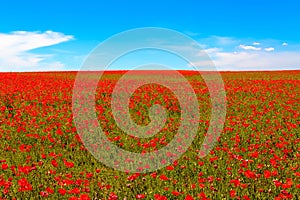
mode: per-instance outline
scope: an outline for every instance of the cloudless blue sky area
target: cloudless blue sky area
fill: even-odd
[[[26,1],[5,1],[1,2],[0,13],[1,32],[8,32],[16,30],[36,31],[37,30],[53,30],[73,35],[79,40],[102,40],[114,34],[128,29],[146,26],[156,26],[169,28],[181,31],[201,32],[205,35],[213,35],[264,38],[285,39],[300,41],[300,27],[299,23],[300,15],[300,2],[296,1],[262,1],[258,0],[246,1],[233,0],[229,1],[160,1],[156,0],[150,1],[93,1],[89,0],[83,1],[69,1],[65,0],[37,1],[30,0]]]
[[[195,40],[200,40],[214,36],[235,38],[237,40],[242,40],[241,44],[248,45],[256,41],[268,41],[271,46],[270,41],[278,41],[278,44],[285,42],[289,44],[289,48],[288,52],[297,52],[300,42],[300,2],[288,0],[284,1],[268,0],[264,1],[260,0],[244,1],[235,0],[221,1],[214,0],[206,1],[193,1],[189,0],[183,1],[164,1],[160,0],[144,1],[98,1],[94,0],[78,1],[57,0],[45,1],[30,0],[24,1],[2,1],[0,7],[0,33],[7,34],[17,31],[38,31],[42,32],[50,30],[68,35],[74,36],[73,40],[54,45],[49,47],[33,50],[33,52],[48,54],[58,54],[51,59],[57,59],[68,67],[71,65],[78,66],[82,63],[82,58],[92,50],[98,43],[115,34],[129,29],[143,27],[161,27],[173,29],[187,34]],[[215,47],[208,44],[211,48]]]

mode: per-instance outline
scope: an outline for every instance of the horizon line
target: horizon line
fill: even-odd
[[[264,70],[193,70],[177,69],[179,70],[173,69],[168,70],[160,69],[151,69],[147,70],[143,69],[135,70],[129,70],[123,69],[125,70],[61,70],[53,71],[55,70],[43,71],[0,71],[0,73],[57,73],[61,72],[63,73],[70,72],[74,73],[74,72],[78,73],[79,72],[101,72],[101,71],[105,73],[106,72],[119,72],[138,71],[170,71],[189,72],[232,72],[280,72],[285,71],[283,72],[292,71],[300,71],[300,69],[280,69],[272,70],[274,69]]]

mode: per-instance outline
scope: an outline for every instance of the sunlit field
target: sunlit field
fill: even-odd
[[[191,146],[177,161],[166,167],[153,172],[132,174],[118,171],[106,166],[94,158],[85,147],[77,133],[73,120],[72,107],[72,95],[76,72],[6,73],[0,73],[0,195],[1,199],[128,199],[153,199],[157,200],[174,199],[294,199],[300,199],[300,71],[254,72],[221,72],[225,87],[227,103],[226,121],[218,142],[210,153],[204,158],[199,157],[200,148],[209,125],[211,109],[208,88],[200,75],[196,72],[180,71],[192,86],[198,98],[200,115],[198,133]],[[164,147],[174,138],[180,123],[181,108],[175,95],[166,87],[154,84],[145,85],[137,89],[130,99],[129,110],[134,123],[145,126],[151,122],[147,110],[154,104],[162,104],[167,110],[167,120],[161,131],[151,138],[132,137],[118,127],[112,114],[111,104],[112,92],[118,80],[125,71],[118,72],[106,72],[99,82],[96,95],[96,110],[99,123],[109,140],[116,145],[128,151],[140,153],[154,151]],[[138,72],[141,78],[151,72]]]

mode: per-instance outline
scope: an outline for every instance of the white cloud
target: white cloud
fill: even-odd
[[[247,45],[239,45],[239,48],[246,50],[252,50],[257,51],[261,50],[261,48],[253,46]]]
[[[218,71],[252,71],[275,70],[300,70],[300,52],[299,48],[290,48],[286,47],[284,48],[281,46],[287,46],[287,43],[282,43],[278,40],[266,39],[253,42],[248,39],[237,39],[231,38],[230,42],[221,44],[219,43],[204,43],[205,51],[209,56],[213,62]],[[212,65],[210,61],[205,59],[201,60],[201,54],[199,54],[199,60],[188,64],[189,66],[193,65],[198,67],[204,70],[210,70]],[[201,39],[203,40],[199,41],[203,44],[203,42],[209,42],[210,40]],[[251,45],[242,45],[244,44],[253,44]]]
[[[213,55],[213,61],[218,70],[271,70],[294,69],[300,69],[300,52],[269,52],[271,53],[263,52],[218,52]]]
[[[239,44],[239,40],[235,38],[231,37],[217,36],[213,35],[206,38],[202,38],[197,41],[202,45],[202,46],[207,47],[207,45],[214,45],[215,47],[219,47],[228,46],[237,45]]]
[[[209,49],[204,49],[204,51],[208,54],[217,53],[215,52],[219,52],[223,49],[217,48],[207,48]]]
[[[276,49],[272,47],[267,48],[263,49],[268,52],[274,51]]]
[[[40,48],[54,45],[74,39],[72,35],[65,35],[62,33],[50,31],[40,32],[17,31],[9,33],[0,33],[0,71],[23,71],[30,70],[28,71],[46,70],[61,69],[63,66],[63,64],[59,62],[47,63],[42,63],[48,58],[52,55],[40,54],[36,54],[29,51]]]
[[[238,52],[222,51],[222,49],[215,48],[205,49],[206,53],[209,55],[215,66],[219,71],[251,71],[256,70],[260,71],[267,70],[293,70],[300,69],[300,51],[279,51],[275,52],[271,48],[267,48],[270,52],[262,51],[244,51]],[[199,67],[204,70],[211,69],[212,63],[208,60],[201,60],[201,56],[198,62],[189,63],[189,66],[193,65]]]

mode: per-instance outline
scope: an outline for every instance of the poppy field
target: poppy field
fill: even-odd
[[[196,122],[199,124],[197,135],[188,149],[180,158],[164,168],[148,173],[129,173],[118,171],[106,166],[96,159],[86,148],[78,134],[73,120],[72,105],[72,95],[76,72],[50,72],[0,73],[0,199],[103,199],[107,200],[120,199],[153,199],[157,200],[176,199],[194,200],[199,199],[300,199],[300,71],[246,72],[221,72],[226,92],[226,118],[224,126],[217,143],[207,156],[200,158],[199,152],[210,121],[211,106],[208,88],[199,73],[187,71],[179,71],[192,85],[199,102],[200,119]],[[155,84],[145,85],[137,89],[130,99],[129,108],[132,120],[139,125],[150,124],[149,109],[153,104],[160,104],[166,108],[167,116],[166,123],[160,132],[149,138],[141,138],[130,136],[118,127],[112,114],[111,103],[111,95],[115,85],[125,72],[121,71],[104,72],[97,88],[95,107],[99,123],[107,138],[114,144],[128,151],[140,153],[155,151],[167,145],[174,137],[180,123],[181,108],[175,95],[168,88]],[[143,78],[147,72],[140,72],[139,76]]]

